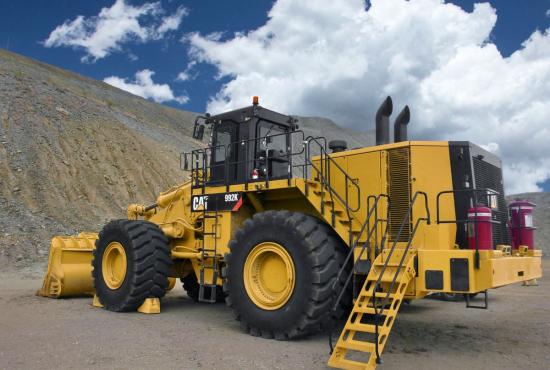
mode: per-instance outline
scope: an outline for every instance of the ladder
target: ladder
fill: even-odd
[[[377,364],[381,363],[380,355],[385,346],[410,282],[415,278],[416,272],[414,266],[416,251],[410,249],[415,234],[421,222],[425,221],[430,225],[430,215],[427,196],[425,192],[417,191],[409,203],[408,211],[402,221],[397,235],[390,248],[382,250],[378,254],[359,294],[342,332],[328,362],[328,366],[344,369],[375,369]],[[399,238],[410,219],[415,202],[420,195],[424,198],[426,216],[417,218],[406,246],[397,248]],[[364,361],[354,358],[359,353],[368,354],[368,360]],[[369,209],[368,216],[362,228],[361,234],[372,215],[373,209]],[[377,215],[375,225],[379,222]],[[378,198],[373,207],[377,205]]]
[[[213,211],[207,211],[204,207],[202,211],[203,227],[202,239],[199,239],[201,254],[201,260],[199,278],[199,289],[198,302],[214,303],[216,302],[217,294],[217,284],[219,261],[219,257],[217,252],[218,226],[219,215],[217,210]],[[207,220],[212,219],[212,227],[210,231],[207,231]],[[206,271],[211,271],[211,279],[206,279]],[[207,247],[207,240],[211,241]]]

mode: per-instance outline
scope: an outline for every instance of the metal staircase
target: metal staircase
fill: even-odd
[[[415,278],[414,262],[417,251],[411,249],[412,240],[421,222],[431,223],[427,197],[425,192],[415,192],[409,204],[408,210],[400,225],[398,234],[390,248],[385,248],[381,245],[380,251],[355,302],[354,306],[329,360],[328,366],[345,369],[374,369],[380,362],[380,356],[385,346],[410,282]],[[424,197],[426,216],[417,218],[406,246],[397,247],[399,238],[405,228],[410,222],[413,207],[419,195]],[[384,195],[379,195],[369,210],[365,222],[361,229],[361,233],[370,225],[371,217],[375,216],[374,226],[381,222],[375,211],[379,201]],[[362,247],[361,256],[368,245],[370,238],[375,226],[368,231],[367,241]],[[362,235],[359,235],[348,256],[348,261],[353,255],[353,251]],[[383,243],[387,234],[387,218],[386,229],[382,238]],[[335,307],[342,296],[340,293],[336,299]],[[349,279],[341,290],[346,289]],[[337,279],[341,279],[342,269]],[[364,354],[368,355],[365,362]]]
[[[326,139],[322,137],[308,137],[304,142],[305,148],[304,152],[305,156],[304,172],[305,184],[305,194],[312,202],[326,221],[333,227],[342,239],[351,245],[355,236],[360,233],[360,223],[354,213],[360,209],[361,205],[360,187],[326,150]],[[332,183],[337,176],[344,189],[343,194],[337,191]],[[308,180],[308,172],[310,168],[312,180]],[[318,152],[317,156],[312,157],[312,150]]]
[[[403,265],[396,263],[388,264],[384,270],[384,254],[380,254],[377,258],[357,299],[349,317],[328,362],[329,366],[345,369],[374,369],[379,361],[379,357],[385,346],[389,335],[409,284],[415,276],[414,266],[414,257],[410,253]],[[368,359],[365,363],[362,358],[354,358],[353,352],[368,353]],[[383,284],[390,284],[394,282],[392,289],[386,292],[380,291]]]

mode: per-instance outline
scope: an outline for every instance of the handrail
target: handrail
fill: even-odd
[[[192,177],[197,177],[196,182],[196,186],[202,185],[203,189],[209,179],[208,169],[212,167],[224,167],[223,174],[223,178],[219,179],[220,185],[230,186],[228,177],[230,166],[244,164],[246,168],[244,182],[247,186],[250,181],[248,168],[251,161],[253,163],[258,161],[257,157],[231,161],[227,160],[217,165],[212,163],[208,164],[208,155],[211,155],[214,150],[222,149],[226,159],[230,149],[239,150],[240,145],[245,147],[245,152],[247,156],[251,145],[267,139],[282,136],[297,136],[301,135],[301,142],[303,142],[305,136],[304,132],[299,130],[287,132],[248,139],[235,141],[227,144],[222,144],[195,149],[191,151],[191,157],[192,167],[191,171]],[[285,152],[284,156],[289,163],[292,163],[292,158],[300,155],[304,153],[304,147],[302,146],[301,150],[294,152],[291,148]],[[292,169],[305,166],[303,163],[296,165],[291,165],[287,178],[290,180],[292,176]],[[268,169],[270,160],[272,159],[267,154],[265,160],[266,169]],[[202,169],[202,182],[198,184],[198,172]],[[269,185],[270,174],[266,174],[266,186]],[[202,166],[199,166],[198,160],[202,154]],[[196,161],[192,160],[196,157]]]
[[[358,243],[368,225],[367,237],[362,247],[358,257],[355,259],[352,270],[352,272],[363,255],[366,249],[370,249],[370,241],[373,233],[377,230],[378,224],[381,221],[386,221],[377,217],[379,199],[386,198],[388,201],[388,214],[389,212],[389,196],[386,194],[380,194],[376,196],[370,196],[366,199],[373,197],[375,198],[375,202],[368,210],[366,218],[357,237],[352,244],[344,262],[337,275],[336,279],[331,288],[333,292],[335,292],[339,281],[346,270],[347,265],[350,261],[353,255]],[[345,282],[343,287],[341,287],[341,291],[333,305],[333,311],[336,311],[337,307],[341,300],[345,291],[351,280],[353,273],[350,273]],[[370,219],[374,212],[375,220],[373,227],[370,229]],[[387,231],[387,225],[386,227],[386,233]]]
[[[218,179],[221,185],[229,186],[229,167],[244,163],[246,169],[244,178],[245,188],[248,188],[248,184],[251,180],[248,173],[250,162],[254,163],[258,161],[257,157],[231,161],[227,157],[231,149],[237,150],[242,145],[247,157],[252,143],[254,145],[264,140],[280,136],[292,136],[301,135],[303,145],[300,151],[294,151],[290,140],[289,146],[283,156],[289,162],[289,169],[287,177],[290,182],[294,168],[302,168],[304,178],[307,179],[309,165],[315,170],[320,178],[323,190],[327,190],[332,201],[333,223],[335,218],[334,207],[335,197],[344,207],[348,217],[351,221],[351,213],[359,210],[361,205],[360,187],[335,160],[326,150],[326,138],[310,136],[306,138],[304,132],[300,130],[264,136],[203,148],[191,150],[191,174],[195,181],[193,183],[194,187],[202,187],[203,191],[211,175],[212,168],[224,166],[222,179]],[[331,183],[331,171],[335,168],[344,177],[345,196],[335,190]],[[269,155],[269,148],[267,148],[264,160],[266,169],[265,178],[259,181],[265,181],[267,188],[271,179],[269,168],[271,159]],[[226,160],[221,164],[208,163],[212,156],[213,151],[223,150]],[[320,164],[315,164],[312,158],[311,148],[312,144],[318,145]],[[355,204],[350,204],[350,186],[354,187],[357,198]],[[294,164],[292,158],[304,154],[304,163]]]
[[[337,285],[341,280],[342,275],[345,273],[347,266],[354,253],[358,243],[367,226],[367,236],[359,254],[358,258],[354,261],[351,272],[348,275],[342,287],[340,287],[340,292],[336,298],[332,306],[332,312],[335,313],[342,298],[353,276],[353,272],[357,264],[361,259],[366,249],[369,249],[370,254],[370,242],[373,232],[378,229],[378,222],[386,222],[386,227],[383,238],[384,238],[388,231],[388,226],[387,219],[378,219],[378,204],[381,198],[386,198],[388,203],[387,208],[387,217],[389,217],[389,196],[386,194],[380,194],[376,196],[372,195],[367,197],[367,202],[368,212],[365,220],[358,235],[352,244],[344,262],[338,273],[336,278],[331,287],[331,295],[333,296],[337,289]],[[332,330],[329,330],[329,342],[330,352],[332,353],[333,349],[332,340]],[[375,218],[374,225],[370,229],[370,219],[372,216],[374,212]],[[370,208],[368,205],[371,198],[375,199],[374,203]],[[377,238],[375,238],[375,246],[378,243]]]
[[[360,209],[361,203],[360,187],[334,159],[334,158],[326,152],[326,139],[322,138],[325,142],[324,147],[319,141],[320,137],[314,137],[310,136],[305,140],[306,150],[306,162],[314,168],[320,176],[321,184],[325,186],[328,190],[332,201],[335,195],[336,197],[345,208],[348,217],[351,221],[351,213],[358,211]],[[330,179],[331,164],[340,171],[340,173],[344,176],[345,198],[344,198],[331,186]],[[314,164],[311,158],[311,143],[314,142],[319,146],[320,154],[319,160],[320,162],[320,169]],[[349,186],[350,182],[356,188],[357,200],[355,207],[351,207],[349,203]],[[334,202],[333,201],[332,205],[333,211],[334,211]],[[332,212],[334,218],[334,213]]]
[[[500,193],[492,189],[486,188],[481,189],[457,189],[442,191],[437,194],[436,199],[436,223],[439,224],[445,223],[466,224],[473,223],[475,231],[475,243],[474,266],[478,270],[480,266],[479,241],[478,224],[479,224],[477,207],[478,203],[478,197],[477,193],[481,193],[487,197],[487,198],[500,195]],[[472,193],[474,210],[474,219],[472,222],[468,217],[464,220],[440,220],[440,197],[445,194],[454,194],[456,193]],[[492,219],[489,221],[493,224],[500,224],[500,221],[496,221]]]
[[[375,216],[377,220],[382,221],[386,223],[386,227],[382,235],[380,245],[380,253],[384,249],[385,241],[386,241],[389,229],[390,209],[390,197],[386,194],[381,194],[378,196],[383,196],[387,198],[387,202],[386,217],[385,219],[378,219],[378,214],[376,210]],[[375,235],[374,240],[376,241],[375,246],[375,256],[379,255],[378,248],[378,231],[379,230],[375,229]],[[367,197],[367,208],[370,204],[370,200],[374,197],[375,201],[377,196],[371,195]]]
[[[500,193],[494,190],[487,188],[482,189],[458,189],[442,191],[439,192],[436,197],[436,224],[445,223],[466,223],[470,221],[468,219],[464,220],[440,220],[440,200],[441,196],[445,194],[466,193],[472,193],[474,200],[474,208],[478,203],[478,197],[477,193],[483,193],[487,198],[500,195]]]
[[[428,197],[426,193],[422,191],[416,191],[409,204],[408,211],[401,224],[398,233],[388,254],[385,259],[384,263],[375,284],[373,291],[373,304],[375,312],[375,349],[377,360],[379,360],[378,337],[379,318],[383,308],[387,305],[391,291],[394,287],[398,276],[400,272],[417,230],[421,221],[426,221],[428,226],[431,224],[431,220],[428,202]],[[404,250],[396,271],[385,296],[382,301],[382,304],[378,305],[376,293],[380,286],[382,278],[387,268],[389,262],[395,250],[400,236],[403,231],[406,224],[409,223],[412,215],[412,211],[418,195],[423,195],[425,203],[426,217],[421,217],[417,218],[410,237]]]
[[[406,214],[400,226],[397,236],[394,241],[385,260],[381,273],[376,282],[375,290],[379,287],[382,277],[386,270],[389,262],[396,248],[400,236],[404,229],[404,227],[410,220],[412,213],[412,211],[418,195],[422,195],[424,198],[426,214],[426,217],[419,217],[416,221],[406,246],[395,275],[392,284],[395,282],[396,278],[399,273],[407,253],[410,248],[413,239],[419,224],[422,221],[426,221],[428,226],[431,224],[431,220],[428,202],[428,198],[426,193],[422,191],[416,191],[411,200]],[[389,297],[389,289],[386,296]],[[394,287],[391,284],[390,289]]]

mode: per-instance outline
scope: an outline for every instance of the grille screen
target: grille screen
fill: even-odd
[[[399,230],[403,221],[407,215],[410,199],[410,152],[408,147],[406,148],[401,148],[388,151],[388,172],[389,186],[388,193],[390,200],[389,231],[389,241],[409,242],[411,234],[411,224],[410,220],[413,215],[404,226],[400,235]]]
[[[496,191],[500,194],[497,197],[497,209],[493,209],[493,220],[498,221],[500,224],[493,224],[493,243],[496,247],[497,244],[510,244],[510,239],[507,227],[508,214],[505,199],[503,186],[501,169],[478,158],[474,157],[473,160],[474,168],[475,184],[477,189],[491,189]],[[480,196],[478,202],[488,207],[491,200],[486,197]]]

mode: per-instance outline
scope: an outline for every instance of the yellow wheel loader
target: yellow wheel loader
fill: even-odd
[[[342,332],[332,349],[328,365],[339,368],[364,369],[376,368],[403,300],[420,299],[432,293],[466,296],[467,307],[476,307],[470,297],[481,292],[487,307],[487,290],[514,283],[532,281],[541,276],[541,252],[530,245],[511,244],[500,159],[471,142],[407,141],[407,127],[411,114],[406,106],[394,122],[394,142],[390,143],[390,116],[394,107],[389,96],[376,113],[376,146],[348,149],[344,141],[307,136],[299,127],[296,119],[261,107],[255,97],[251,106],[213,116],[197,117],[193,137],[200,140],[209,132],[209,145],[181,155],[182,167],[190,173],[190,180],[160,194],[152,205],[130,204],[126,218],[109,222],[99,234],[85,233],[72,237],[54,237],[51,245],[48,268],[40,295],[54,298],[93,293],[95,305],[113,311],[160,312],[160,300],[178,277],[190,297],[200,302],[226,301],[247,333],[267,338],[292,339],[331,328],[337,319],[347,319]]]

